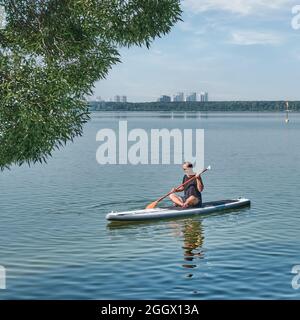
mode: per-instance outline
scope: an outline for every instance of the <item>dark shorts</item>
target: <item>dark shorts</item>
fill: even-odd
[[[184,203],[190,196],[193,196],[199,199],[199,201],[197,205],[196,205],[192,207],[198,208],[196,207],[201,207],[202,205],[202,198],[201,193],[196,190],[195,189],[192,185],[190,188],[188,188],[185,192],[185,196],[184,194],[183,199]]]

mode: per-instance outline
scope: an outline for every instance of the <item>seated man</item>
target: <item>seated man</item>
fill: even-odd
[[[173,193],[169,196],[173,203],[177,206],[184,208],[193,207],[197,208],[202,206],[202,199],[201,192],[203,191],[204,187],[201,176],[198,174],[196,175],[193,171],[193,167],[192,163],[188,162],[184,162],[182,166],[185,173],[182,184],[194,176],[197,176],[193,180],[186,185],[182,187],[177,189],[173,188],[171,192],[180,192],[184,191],[184,197],[177,196]]]

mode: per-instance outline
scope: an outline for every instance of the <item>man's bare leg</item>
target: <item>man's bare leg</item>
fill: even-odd
[[[183,207],[187,208],[188,207],[195,206],[199,203],[199,199],[198,198],[194,196],[190,196],[185,202],[183,205]]]
[[[169,197],[173,203],[181,207],[182,207],[184,203],[181,197],[178,196],[174,194],[171,194]]]

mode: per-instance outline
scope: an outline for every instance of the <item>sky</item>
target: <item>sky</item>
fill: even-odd
[[[133,47],[120,50],[122,63],[114,66],[106,78],[96,83],[93,98],[100,97],[107,101],[117,95],[126,95],[129,102],[136,102],[155,101],[162,95],[168,95],[172,96],[178,92],[190,93],[195,92],[208,91],[210,101],[235,100],[300,100],[300,5],[298,10],[294,7],[300,4],[300,0],[182,0],[183,22],[177,23],[169,34],[162,38],[154,41],[150,49]]]

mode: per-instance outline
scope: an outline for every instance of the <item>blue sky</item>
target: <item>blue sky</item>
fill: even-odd
[[[178,92],[188,93],[193,92],[208,91],[211,100],[300,100],[300,30],[293,29],[291,23],[293,18],[292,9],[295,5],[300,5],[300,0],[183,0],[182,4],[184,22],[178,23],[168,35],[155,41],[150,49],[133,47],[129,49],[121,49],[122,63],[114,66],[107,78],[96,83],[94,92],[94,96],[100,96],[106,100],[116,95],[127,95],[129,101],[156,101],[159,96],[163,94],[172,95]]]

